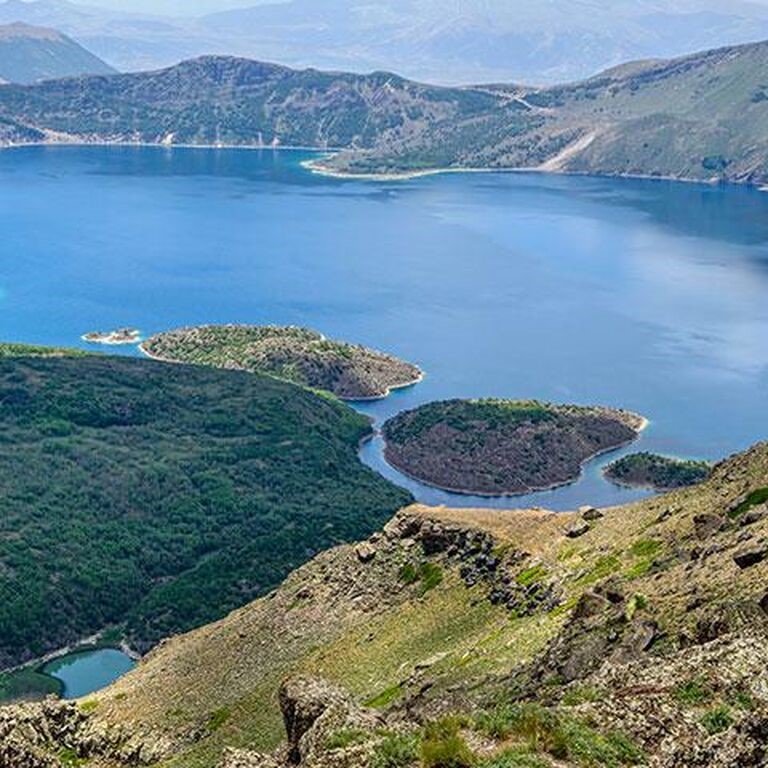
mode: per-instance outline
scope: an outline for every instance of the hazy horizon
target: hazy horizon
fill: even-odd
[[[74,3],[114,10],[131,11],[158,15],[191,16],[212,13],[219,11],[251,7],[256,5],[288,3],[292,0],[73,0]],[[768,0],[750,0],[757,5],[768,6]],[[659,5],[666,5],[662,0]],[[505,5],[507,0],[501,0]],[[369,4],[375,6],[375,1]]]

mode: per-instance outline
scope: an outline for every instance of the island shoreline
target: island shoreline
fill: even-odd
[[[484,499],[508,499],[541,493],[549,492],[575,485],[583,479],[586,472],[587,465],[604,455],[620,450],[634,444],[651,424],[649,419],[638,414],[633,414],[642,419],[633,438],[620,444],[599,450],[581,461],[578,475],[572,479],[540,487],[535,487],[524,491],[514,492],[493,493],[451,488],[434,483],[415,476],[390,459],[387,455],[387,441],[380,429],[376,434],[383,440],[382,457],[387,465],[410,480],[429,488],[458,496],[473,496]]]

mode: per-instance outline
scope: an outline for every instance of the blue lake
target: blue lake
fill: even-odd
[[[124,675],[135,666],[135,662],[123,652],[115,649],[97,649],[99,650],[77,652],[52,661],[45,665],[44,672],[62,682],[64,686],[63,696],[67,699],[81,698],[106,687]]]
[[[147,334],[189,324],[234,322],[308,325],[332,336],[377,347],[418,363],[428,374],[423,384],[359,408],[379,420],[432,399],[491,396],[622,406],[650,418],[651,426],[633,448],[715,460],[768,437],[768,194],[749,188],[677,184],[672,182],[503,174],[453,174],[396,182],[341,181],[312,175],[299,166],[308,155],[296,152],[62,147],[0,151],[0,339],[73,346],[86,331],[136,325]],[[580,482],[556,491],[515,499],[488,500],[445,494],[408,481],[385,465],[376,441],[363,450],[364,459],[429,503],[509,507],[535,504],[563,510],[583,503],[614,504],[642,494],[613,487],[602,479],[599,468],[616,455],[593,461]]]

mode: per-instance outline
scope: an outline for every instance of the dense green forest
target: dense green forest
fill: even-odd
[[[295,386],[258,375],[90,355],[82,358],[0,359],[0,664],[6,666],[32,658],[110,625],[124,624],[128,637],[143,650],[162,637],[210,621],[272,588],[297,565],[336,542],[365,537],[411,498],[360,463],[357,454],[358,442],[371,429],[366,419],[334,399],[320,397]]]

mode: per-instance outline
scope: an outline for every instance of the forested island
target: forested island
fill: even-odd
[[[352,400],[378,399],[387,396],[391,390],[417,383],[423,376],[418,367],[389,355],[362,346],[327,339],[316,331],[300,327],[231,325],[186,328],[156,335],[144,342],[141,348],[150,357],[161,360],[242,370],[269,375],[307,387],[330,392],[341,399]]]
[[[428,404],[396,416],[384,425],[385,457],[394,466],[410,476],[441,489],[462,493],[489,495],[515,495],[551,488],[571,482],[577,478],[585,461],[601,453],[633,441],[646,424],[642,416],[619,409],[548,404],[535,401],[490,400],[452,400]]]
[[[606,478],[615,483],[624,486],[650,488],[663,491],[694,485],[707,479],[712,472],[712,464],[702,461],[680,459],[643,452],[624,457],[608,465],[604,471]]]
[[[294,568],[328,545],[369,535],[412,498],[358,461],[358,444],[372,430],[367,419],[341,403],[269,376],[86,354],[81,357],[0,359],[0,503],[3,509],[0,566],[0,670],[64,647],[117,624],[135,649],[144,651],[162,638],[218,618],[275,586]]]

